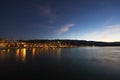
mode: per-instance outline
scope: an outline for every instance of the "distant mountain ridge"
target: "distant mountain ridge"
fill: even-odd
[[[58,41],[62,44],[67,44],[75,46],[120,46],[120,42],[106,42],[98,41],[94,41],[80,40],[73,40],[63,39],[65,40],[57,39],[53,40],[43,39],[39,40],[41,39],[35,39],[33,40],[17,40],[20,41],[30,43],[45,43],[54,42],[58,42]]]
[[[19,43],[20,44],[21,43],[22,45],[22,42],[26,42],[24,43],[28,45],[30,42],[30,44],[34,44],[39,45],[37,44],[41,45],[40,44],[55,45],[68,46],[80,47],[81,46],[120,46],[120,42],[109,42],[95,41],[80,40],[75,40],[63,39],[65,40],[61,39],[56,39],[52,40],[46,39],[40,39],[26,40],[16,40],[2,39],[0,37],[0,45],[7,44],[5,45],[12,44],[14,43],[15,45]]]

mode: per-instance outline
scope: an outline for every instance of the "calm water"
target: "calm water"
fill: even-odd
[[[45,48],[39,48],[41,49],[33,48],[28,50],[24,48],[20,49],[0,49],[0,78],[4,77],[6,79],[10,79],[8,80],[15,79],[15,80],[22,79],[27,79],[31,80],[42,79],[42,80],[46,79],[51,80],[49,79],[54,79],[59,80],[57,79],[66,80],[120,80],[120,48],[118,47],[81,47],[79,48],[49,48],[51,49]]]

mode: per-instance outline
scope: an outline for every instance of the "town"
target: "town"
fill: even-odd
[[[78,40],[57,40],[59,39],[53,40],[14,40],[4,39],[0,39],[0,48],[67,48],[74,47],[89,46],[93,46],[91,47],[96,46],[120,46],[120,42],[100,42],[92,41]]]
[[[59,48],[72,47],[77,47],[74,45],[70,44],[70,42],[63,41],[59,40],[12,40],[4,39],[0,39],[0,48]]]

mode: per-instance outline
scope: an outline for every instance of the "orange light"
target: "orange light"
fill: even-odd
[[[20,50],[21,49],[17,49],[16,52],[16,60],[18,61],[19,60]]]
[[[21,49],[21,59],[24,63],[26,59],[26,48],[22,48],[24,49]]]
[[[36,49],[34,47],[32,50],[32,57],[36,55],[35,54]]]

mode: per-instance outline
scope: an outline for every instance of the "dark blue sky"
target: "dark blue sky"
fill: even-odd
[[[88,40],[107,41],[120,41],[120,0],[1,0],[0,3],[0,12],[1,10],[0,17],[0,37],[14,39],[67,39]]]

